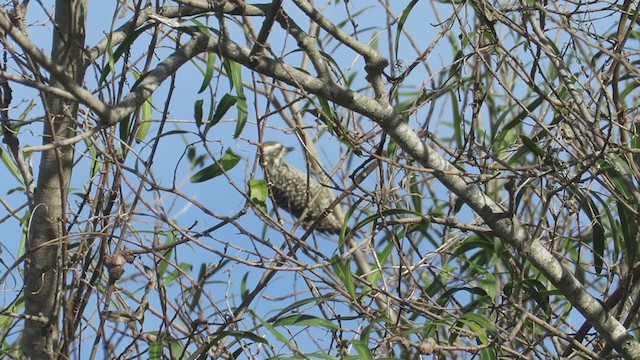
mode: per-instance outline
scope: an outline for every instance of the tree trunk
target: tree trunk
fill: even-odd
[[[29,359],[51,359],[57,356],[58,327],[59,291],[62,279],[61,274],[61,255],[66,233],[66,204],[73,163],[74,149],[71,145],[51,150],[42,153],[29,230],[27,250],[29,254],[25,266],[25,312],[27,318],[23,335],[23,352]],[[84,49],[87,0],[58,0],[55,7],[55,29],[52,48],[52,60],[64,69],[64,73],[78,84],[82,83],[84,75]],[[46,122],[44,126],[43,144],[74,136],[78,105],[50,94],[46,94],[45,99]],[[56,87],[63,87],[51,74],[50,85]]]

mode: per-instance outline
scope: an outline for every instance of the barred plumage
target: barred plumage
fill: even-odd
[[[266,169],[275,201],[278,206],[299,219],[304,212],[305,216],[302,224],[306,229],[310,226],[320,217],[336,198],[332,190],[321,185],[310,176],[285,162],[285,155],[294,148],[289,148],[277,142],[264,142],[262,146]],[[329,212],[316,226],[315,230],[330,234],[336,234],[340,232],[342,224],[342,219],[338,219],[333,212]]]

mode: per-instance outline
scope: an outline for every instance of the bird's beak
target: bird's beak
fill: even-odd
[[[287,152],[287,153],[289,152],[293,152],[291,151],[295,150],[295,147],[285,147],[285,148]]]

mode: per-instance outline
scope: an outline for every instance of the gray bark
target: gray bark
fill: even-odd
[[[24,355],[31,359],[52,359],[58,356],[57,342],[59,337],[58,318],[61,281],[61,254],[65,240],[66,224],[65,210],[73,162],[74,150],[72,145],[43,152],[40,162],[27,243],[28,258],[25,262],[25,312],[26,318],[22,346]],[[66,75],[71,78],[78,84],[82,83],[84,75],[84,47],[87,4],[85,0],[58,0],[55,7],[55,28],[52,50],[52,60],[63,68]],[[75,132],[75,120],[78,109],[78,104],[51,94],[46,94],[45,99],[46,122],[44,126],[43,145],[73,136]],[[62,88],[62,85],[54,77],[49,81],[52,87]]]

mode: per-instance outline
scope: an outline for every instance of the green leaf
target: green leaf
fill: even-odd
[[[598,275],[602,273],[604,260],[603,258],[605,249],[605,242],[606,238],[604,228],[599,221],[593,224],[593,239],[594,261],[594,266],[596,274]]]
[[[348,259],[344,264],[340,256],[333,256],[331,264],[333,269],[339,279],[341,279],[352,299],[354,301],[357,299],[355,285],[353,279],[351,268]]]
[[[626,254],[625,258],[628,265],[632,266],[637,256],[638,248],[637,242],[638,226],[637,222],[636,222],[632,212],[625,206],[619,202],[617,202],[618,213],[620,217],[620,225],[622,232]]]
[[[223,332],[216,333],[212,340],[216,343],[220,339],[226,337],[232,337],[240,339],[244,339],[253,341],[257,343],[266,344],[268,345],[270,343],[266,339],[253,333],[245,331],[221,331]]]
[[[640,121],[637,121],[633,123],[631,140],[631,144],[634,149],[636,149],[640,148]]]
[[[135,139],[137,143],[142,142],[147,135],[151,125],[152,116],[153,108],[152,101],[152,97],[150,97],[146,100],[145,100],[141,107],[140,114],[139,123]]]
[[[535,301],[544,311],[547,315],[551,309],[550,305],[550,301],[547,290],[544,284],[537,279],[529,278],[524,280],[522,284],[524,289]]]
[[[201,263],[201,264],[197,280],[196,285],[193,290],[194,292],[191,301],[189,305],[189,311],[193,312],[198,304],[203,290],[203,286],[202,286],[205,282],[205,276],[207,271],[207,267],[205,263]]]
[[[421,193],[419,188],[418,181],[418,177],[412,174],[408,180],[410,185],[410,193],[411,199],[414,209],[418,213],[422,213],[422,205],[423,201]]]
[[[290,342],[288,338],[278,331],[270,322],[266,321],[259,316],[254,311],[250,310],[253,316],[259,320],[261,324],[279,340],[283,343],[285,344],[292,349],[297,348]]]
[[[460,149],[462,149],[464,145],[463,137],[464,137],[462,132],[463,128],[463,120],[461,115],[461,111],[459,109],[459,104],[457,95],[455,91],[451,91],[451,95],[453,120],[454,140],[455,138],[456,146]]]
[[[125,125],[124,120],[120,126],[120,132],[121,138],[126,144],[131,136],[131,131],[135,131],[135,139],[136,143],[140,143],[146,136],[150,128],[153,108],[152,103],[152,98],[151,96],[145,100],[139,109],[137,116],[137,129],[135,126],[132,130],[128,118]],[[131,72],[136,80],[132,87],[134,89],[147,74],[143,75],[136,71]]]
[[[266,180],[249,180],[248,184],[249,190],[249,195],[252,202],[257,206],[266,214],[268,213],[267,209],[266,202],[268,198],[268,188]]]
[[[388,216],[401,215],[410,215],[420,217],[423,215],[412,210],[406,209],[389,209],[372,215],[368,216],[364,219],[360,221],[353,227],[352,231],[354,232],[370,223],[375,221],[380,218]],[[341,246],[345,244],[341,241],[339,244]]]
[[[463,59],[464,57],[464,52],[461,50],[457,50],[454,55],[454,59],[448,73],[449,77],[460,77],[461,73],[460,69],[461,69],[464,63]]]
[[[437,274],[434,280],[423,290],[423,294],[425,294],[431,298],[435,297],[441,290],[445,289],[443,285],[452,277],[452,270],[456,270],[449,264],[446,264]],[[441,306],[446,306],[449,300],[449,294],[445,294],[437,299],[437,303]],[[428,280],[425,279],[426,284]]]
[[[547,153],[532,140],[528,137],[524,135],[520,135],[520,137],[523,142],[524,146],[538,157],[538,158],[543,159],[547,156]]]
[[[318,96],[318,101],[320,102],[321,108],[322,113],[330,119],[335,121],[337,118],[331,107],[329,103],[325,98]]]
[[[252,201],[261,202],[263,203],[267,201],[268,197],[268,188],[266,180],[249,180],[249,191],[250,197]]]
[[[374,359],[373,355],[366,342],[358,340],[352,340],[351,342],[354,346],[359,356],[359,359],[366,360],[372,360]]]
[[[234,138],[237,138],[242,132],[246,124],[248,112],[247,100],[244,94],[244,89],[242,79],[242,67],[237,63],[231,60],[224,58],[223,64],[230,81],[230,85],[232,89],[235,88],[237,97],[236,107],[237,109],[237,118],[236,127],[234,133]]]
[[[309,315],[297,314],[282,318],[273,323],[273,326],[284,326],[291,325],[300,326],[317,327],[321,327],[326,328],[330,330],[338,330],[341,328],[329,320],[316,317]]]
[[[317,304],[325,302],[339,302],[341,301],[329,296],[322,296],[318,297],[307,298],[302,300],[297,301],[290,305],[279,311],[280,312],[270,319],[277,319],[281,316],[293,310],[303,306],[307,304],[314,303],[318,303]]]
[[[345,215],[339,236],[338,242],[340,249],[344,245],[348,234],[349,238],[353,232],[358,229],[351,229],[351,233],[347,234],[349,228],[348,226],[348,222],[351,217],[356,210],[358,205],[364,199],[360,199],[351,206],[350,207]]]
[[[18,122],[16,122],[16,125],[21,123],[25,121],[29,115],[31,111],[36,105],[36,103],[34,99],[33,99],[29,101],[29,102],[18,118]],[[16,126],[12,129],[16,132],[20,131],[21,126]]]
[[[484,316],[470,312],[467,312],[461,316],[459,320],[471,328],[478,337],[482,344],[487,344],[491,342],[491,341],[487,335],[487,332],[496,333],[496,329],[494,323],[490,321]]]
[[[332,70],[339,72],[337,78],[342,79],[346,77],[342,70],[343,67],[339,65],[337,61],[331,56],[327,53],[323,51],[320,51],[320,53],[325,59],[326,60],[330,62],[333,66]]]
[[[170,351],[171,357],[169,358],[174,359],[185,359],[185,350],[181,343],[179,341],[173,340],[169,340],[168,343]]]
[[[240,295],[242,300],[243,302],[249,294],[249,291],[247,287],[247,282],[249,274],[249,272],[247,272],[243,277],[241,283]]]
[[[164,279],[167,284],[171,283],[175,280],[180,277],[185,273],[189,273],[192,269],[193,268],[193,264],[189,263],[180,263],[179,265],[178,263],[178,268],[173,271]]]
[[[193,183],[203,182],[223,174],[231,169],[236,166],[238,162],[243,158],[236,154],[229,147],[221,159],[214,162],[214,164],[210,165],[199,171],[190,178],[190,181]]]
[[[194,106],[194,117],[196,124],[198,128],[202,125],[203,111],[203,99],[199,99],[195,101]]]
[[[123,149],[124,149],[129,140],[130,132],[130,118],[131,117],[127,116],[125,118],[118,123],[119,129],[119,136],[122,143],[122,145]]]
[[[546,37],[548,42],[552,47],[554,51],[555,55],[562,56],[563,53],[561,52],[559,48],[555,42],[551,37],[548,36]]]
[[[396,152],[398,148],[398,145],[396,141],[392,138],[391,138],[388,143],[386,151],[386,155],[388,158],[392,158],[396,156]]]
[[[495,256],[505,256],[502,248],[496,246],[501,246],[502,242],[498,241],[492,237],[487,237],[483,235],[471,235],[464,240],[453,253],[453,257],[459,257],[464,260],[465,252],[471,251],[475,251],[476,258],[469,259],[474,262],[475,266],[484,266]],[[503,260],[508,261],[508,258]]]
[[[115,51],[113,51],[112,46],[111,37],[109,37],[107,45],[107,54],[109,55],[108,62],[108,66],[101,71],[101,75],[98,83],[104,82],[109,73],[115,71],[115,64],[121,57],[125,52],[129,50],[133,42],[145,31],[150,28],[154,26],[150,24],[144,26],[130,34],[123,40]]]
[[[213,29],[211,28],[210,28],[201,22],[196,19],[190,19],[191,22],[195,24],[195,26],[199,32],[205,35],[209,36],[211,35],[211,31],[209,30],[214,30],[214,31],[216,34],[220,34],[218,32]]]
[[[0,150],[0,158],[2,162],[3,162],[5,166],[10,172],[20,183],[20,184],[24,185],[24,182],[19,170],[17,166],[14,162],[12,157],[8,155],[8,153],[4,151],[1,147]],[[6,182],[6,178],[4,181]]]
[[[636,81],[632,81],[628,83],[620,94],[620,99],[625,99],[630,95],[636,93],[637,93],[637,88],[640,87],[640,83]],[[632,101],[634,100],[630,99],[628,99]],[[636,66],[637,68],[637,63]]]
[[[236,92],[243,92],[243,87],[241,70],[242,70],[241,66],[237,63],[232,60],[225,58],[223,61],[223,65],[226,73],[229,79],[229,84],[231,89],[236,89]]]
[[[236,127],[234,133],[234,138],[237,138],[242,132],[246,124],[248,113],[247,101],[244,95],[238,94],[236,106],[237,110],[237,116]]]
[[[97,155],[98,151],[94,142],[92,139],[84,139],[84,143],[90,156],[87,158],[91,158],[90,173],[89,177],[91,178],[97,174],[102,166],[102,162],[97,159],[99,159]]]
[[[605,232],[601,220],[601,215],[596,205],[593,200],[594,198],[603,203],[597,194],[593,193],[589,196],[584,194],[581,190],[575,187],[568,187],[566,188],[575,195],[581,208],[586,214],[592,223],[592,232],[591,236],[594,259],[594,267],[597,274],[600,274],[603,268],[605,244]]]
[[[606,238],[603,222],[602,214],[593,202],[594,213],[594,217],[592,220],[593,224],[593,238],[594,260],[594,264],[596,272],[598,275],[602,272],[603,267]],[[613,238],[617,240],[619,235],[615,226],[615,219],[609,208],[609,204],[600,197],[597,192],[590,191],[589,200],[594,199],[598,201],[602,206],[603,211],[606,215],[611,227]]]
[[[500,131],[496,137],[496,141],[501,141],[508,133],[511,129],[521,124],[523,120],[527,117],[537,108],[541,105],[543,101],[543,97],[538,97],[533,101],[526,106],[526,108],[521,111],[510,121],[502,128],[498,130]],[[506,114],[510,113],[505,111],[505,115]]]
[[[206,135],[210,128],[218,123],[224,116],[232,106],[236,104],[237,98],[230,94],[225,94],[222,98],[218,103],[215,110],[213,117],[205,127],[204,134]]]
[[[173,252],[174,247],[170,245],[176,241],[173,231],[167,231],[165,236],[165,240],[163,246],[168,249],[162,252],[162,256],[166,259],[171,257]],[[161,258],[158,265],[158,276],[163,277],[169,265],[169,262]]]
[[[112,72],[116,73],[115,72],[115,64],[116,60],[114,58],[113,47],[112,38],[110,35],[107,41],[106,51],[108,58],[107,66],[103,71],[103,72],[105,79],[101,78],[99,82],[101,83],[105,80],[107,75]]]
[[[412,92],[410,97],[405,100],[394,106],[394,110],[400,114],[404,119],[408,119],[409,116],[415,111],[431,100],[435,94],[433,92],[429,92],[423,89],[423,90],[416,92]]]
[[[213,52],[208,52],[206,62],[207,66],[205,72],[204,78],[198,93],[202,93],[209,85],[214,73],[215,69],[216,54]]]
[[[378,261],[374,262],[376,269],[370,273],[367,277],[368,282],[375,286],[376,282],[381,278],[382,272],[381,266],[385,265],[390,254],[395,247],[394,241],[389,241],[387,245],[378,255]],[[370,286],[366,286],[365,291],[371,290]]]
[[[262,344],[269,345],[269,342],[265,339],[253,333],[244,331],[222,331],[220,332],[216,332],[216,334],[210,338],[210,340],[206,345],[201,347],[202,353],[197,359],[200,360],[208,360],[209,356],[208,352],[210,348],[214,347],[219,345],[219,340],[226,337],[231,337],[239,339],[243,339],[253,341],[253,342]]]
[[[184,130],[172,130],[170,131],[164,132],[155,136],[151,139],[150,138],[150,142],[155,141],[158,139],[168,136],[175,135],[191,134],[191,132]]]
[[[496,351],[491,347],[485,347],[480,350],[480,360],[495,360],[497,359],[496,355]]]
[[[606,174],[619,192],[621,194],[627,199],[633,199],[633,191],[629,187],[627,183],[621,174],[616,170],[612,164],[604,160],[600,160],[598,163],[602,170],[606,172]],[[626,170],[629,174],[631,171],[629,165],[624,157],[617,155],[613,155],[613,157],[622,169]]]
[[[162,343],[161,341],[157,341],[149,345],[149,359],[152,360],[158,360],[162,359],[163,349]]]
[[[418,1],[419,0],[412,0],[405,8],[402,13],[398,21],[398,22],[395,39],[395,57],[398,58],[398,53],[400,37],[402,33],[402,30],[409,15],[411,11],[415,5]]]

